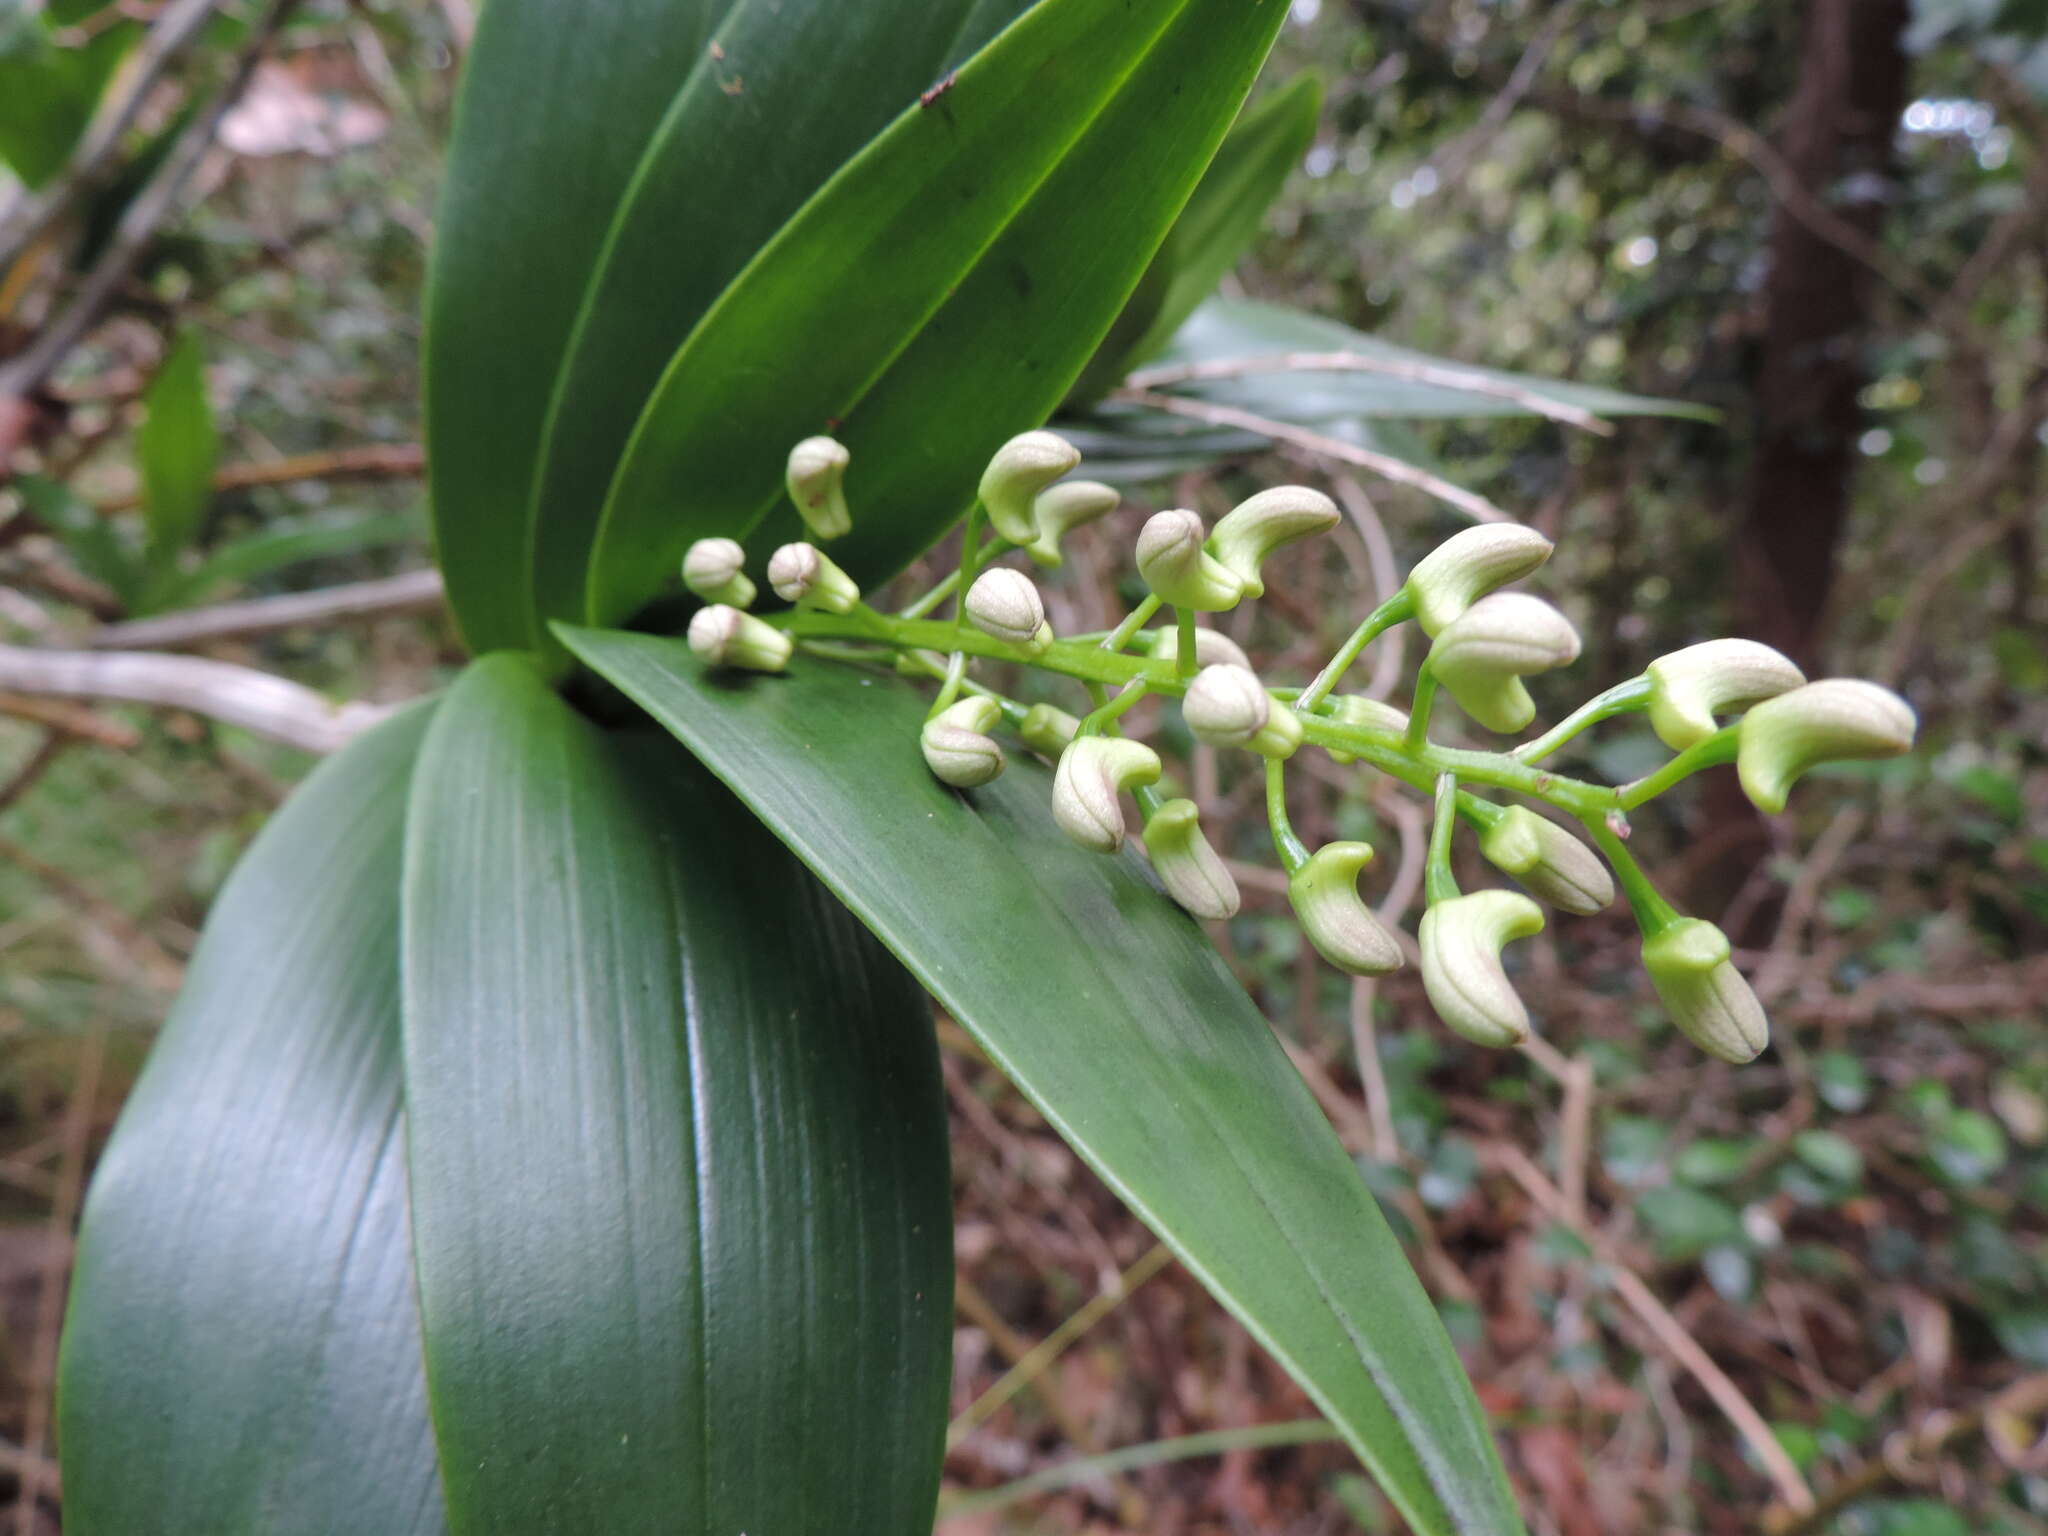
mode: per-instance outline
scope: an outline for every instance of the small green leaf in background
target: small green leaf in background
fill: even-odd
[[[1799,1133],[1794,1142],[1794,1149],[1799,1160],[1830,1181],[1845,1186],[1853,1186],[1861,1180],[1863,1166],[1862,1154],[1855,1144],[1837,1133],[1821,1130],[1808,1130]]]
[[[2008,1155],[2007,1137],[1995,1121],[1981,1112],[1965,1109],[1952,1112],[1935,1120],[1928,1144],[1928,1154],[1945,1175],[1958,1184],[1973,1185],[1984,1183],[2004,1168]]]
[[[1825,1104],[1841,1113],[1856,1113],[1868,1103],[1871,1090],[1869,1073],[1860,1058],[1847,1050],[1829,1050],[1814,1058],[1813,1070],[1816,1090]]]
[[[29,188],[39,188],[62,168],[88,125],[110,77],[144,29],[127,19],[98,30],[79,44],[60,45],[51,31],[71,27],[103,7],[99,0],[55,0],[44,8],[17,0],[0,0],[0,160]]]
[[[196,334],[187,330],[174,342],[143,397],[145,416],[135,435],[147,535],[147,562],[152,587],[169,579],[178,556],[196,539],[212,496],[212,479],[218,458],[219,439],[206,389],[203,350]]]
[[[1674,1185],[1647,1190],[1636,1197],[1635,1212],[1654,1236],[1659,1254],[1670,1261],[1695,1258],[1714,1246],[1740,1244],[1744,1235],[1739,1211],[1726,1201],[1688,1186]]]
[[[1680,1182],[1697,1186],[1711,1186],[1727,1183],[1739,1177],[1748,1167],[1759,1143],[1753,1138],[1729,1138],[1701,1137],[1687,1144],[1673,1160],[1672,1172]]]
[[[103,511],[75,494],[69,487],[38,475],[20,475],[11,484],[35,519],[61,543],[81,573],[112,590],[125,607],[133,609],[141,598],[141,569],[135,554],[124,544],[113,522]]]

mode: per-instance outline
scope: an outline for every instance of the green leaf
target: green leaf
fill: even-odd
[[[1158,0],[1144,7],[1043,0],[960,70],[956,84],[928,108],[913,107],[819,193],[734,283],[677,355],[641,419],[611,487],[589,572],[587,610],[602,620],[627,616],[660,590],[689,541],[714,531],[766,545],[799,535],[800,524],[780,491],[784,457],[794,440],[830,428],[851,448],[855,532],[833,549],[834,558],[865,583],[887,574],[936,538],[971,500],[981,466],[1007,436],[1050,415],[1106,332],[1220,140],[1285,14],[1285,6],[1226,0]]]
[[[922,994],[828,894],[667,737],[607,738],[545,689],[529,659],[504,654],[474,665],[443,702],[413,785],[405,890],[405,1044],[414,1230],[432,1407],[456,1532],[904,1532],[927,1529],[937,1485],[947,1394],[952,1262],[945,1118],[930,1014]]]
[[[436,541],[455,616],[473,652],[532,644],[528,539],[524,520],[552,384],[609,222],[655,127],[700,56],[730,0],[494,0],[483,10],[467,60],[437,217],[427,288],[423,402]]]
[[[680,641],[564,627],[569,647],[684,741],[906,962],[1081,1154],[1299,1381],[1422,1533],[1510,1533],[1521,1529],[1480,1409],[1435,1313],[1362,1181],[1269,1029],[1198,927],[1164,898],[1133,855],[1101,858],[1076,851],[1051,822],[1049,773],[1027,760],[972,796],[945,789],[926,772],[915,745],[925,706],[902,682],[822,664],[740,683],[708,672]]]
[[[144,28],[126,20],[99,31],[79,45],[61,46],[51,37],[51,27],[76,24],[68,12],[77,8],[52,6],[47,22],[19,0],[8,0],[0,15],[0,158],[28,188],[39,188],[62,168],[87,127],[109,78]]]
[[[542,611],[580,612],[586,558],[607,485],[642,407],[691,329],[755,253],[844,162],[940,76],[964,26],[985,26],[1028,2],[1009,0],[973,15],[970,0],[738,0],[671,104],[618,210],[576,323],[553,399],[531,507],[537,601]]]
[[[206,390],[203,353],[196,334],[186,330],[174,343],[144,395],[145,417],[135,436],[148,540],[146,560],[153,580],[165,577],[179,554],[196,539],[212,496],[212,479],[218,458],[219,440]]]
[[[183,989],[100,1163],[86,1207],[64,1338],[59,1392],[66,1530],[93,1536],[153,1531],[434,1533],[443,1529],[435,1452],[428,1421],[406,1210],[399,1048],[398,905],[406,786],[431,705],[380,725],[318,768],[256,840],[216,903]]]
[[[20,475],[12,483],[28,510],[63,546],[80,572],[112,590],[126,608],[133,608],[140,599],[141,575],[137,560],[118,535],[111,519],[94,505],[83,500],[64,485],[37,475]]]
[[[1656,1237],[1660,1255],[1671,1260],[1693,1258],[1716,1246],[1738,1246],[1745,1240],[1739,1211],[1727,1201],[1683,1184],[1645,1190],[1636,1196],[1636,1212]]]
[[[421,536],[417,517],[403,514],[367,515],[353,511],[334,511],[297,518],[281,518],[219,546],[201,563],[152,594],[156,609],[171,609],[193,604],[221,587],[244,584],[274,571],[309,560],[357,553],[371,548],[404,542]]]

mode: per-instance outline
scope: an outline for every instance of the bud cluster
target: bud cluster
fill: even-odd
[[[1612,905],[1618,880],[1641,931],[1643,965],[1678,1029],[1710,1056],[1746,1062],[1768,1044],[1768,1023],[1718,927],[1674,911],[1627,852],[1627,814],[1701,769],[1732,763],[1743,791],[1764,812],[1782,812],[1794,781],[1825,762],[1895,756],[1912,749],[1917,721],[1904,699],[1870,682],[1809,680],[1782,654],[1749,640],[1712,640],[1670,653],[1510,752],[1451,749],[1429,735],[1439,690],[1484,731],[1520,733],[1538,714],[1526,680],[1574,662],[1582,643],[1567,614],[1539,596],[1508,588],[1542,568],[1553,545],[1533,529],[1500,522],[1466,529],[1429,552],[1305,688],[1272,688],[1233,639],[1195,620],[1264,596],[1273,552],[1337,527],[1336,504],[1309,486],[1280,486],[1254,494],[1208,527],[1193,509],[1157,511],[1137,533],[1133,562],[1150,595],[1108,635],[1059,639],[1033,577],[999,560],[1015,551],[1043,570],[1060,568],[1065,537],[1116,508],[1118,492],[1097,482],[1067,479],[1081,456],[1053,432],[1029,431],[1004,443],[988,462],[963,539],[961,569],[900,615],[868,607],[856,582],[810,541],[784,545],[767,561],[765,584],[789,609],[759,618],[742,545],[724,537],[697,541],[683,557],[683,584],[704,602],[689,624],[689,646],[711,666],[779,672],[800,647],[857,661],[869,656],[942,683],[918,742],[933,777],[970,794],[1008,767],[998,730],[1052,763],[1051,820],[1082,849],[1115,855],[1131,833],[1124,799],[1136,802],[1144,850],[1166,894],[1199,919],[1229,919],[1241,903],[1231,868],[1206,839],[1194,801],[1159,793],[1166,768],[1156,750],[1123,732],[1123,714],[1147,695],[1177,700],[1186,731],[1205,748],[1246,751],[1263,761],[1273,843],[1286,869],[1288,900],[1310,945],[1338,970],[1369,977],[1399,969],[1410,947],[1359,888],[1375,850],[1356,840],[1307,849],[1287,823],[1286,763],[1309,746],[1341,765],[1364,763],[1436,798],[1422,917],[1414,944],[1429,1001],[1451,1029],[1478,1043],[1510,1047],[1529,1038],[1531,1019],[1503,957],[1509,943],[1544,929],[1544,908],[1589,915]],[[1637,711],[1675,756],[1645,779],[1612,787],[1535,766],[1599,721]],[[846,447],[821,436],[791,450],[787,481],[798,515],[820,543],[850,531]],[[1350,664],[1382,633],[1409,621],[1430,641],[1407,709],[1337,688]],[[1033,668],[1087,688],[1092,706],[1082,713],[1008,698],[972,677],[975,659]],[[1449,867],[1458,824],[1472,826],[1480,855],[1522,888],[1460,891]],[[951,620],[923,617],[951,596]],[[1534,805],[1577,823],[1583,837]]]

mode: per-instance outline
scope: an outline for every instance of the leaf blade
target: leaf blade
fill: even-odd
[[[206,390],[203,353],[196,334],[186,330],[173,345],[145,393],[145,419],[135,434],[148,536],[146,559],[153,584],[170,575],[172,563],[197,537],[212,495],[212,477],[218,458],[219,440]]]

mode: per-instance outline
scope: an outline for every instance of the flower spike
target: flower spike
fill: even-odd
[[[1650,687],[1648,709],[1651,726],[1662,742],[1674,751],[1681,751],[1714,734],[1717,714],[1753,704],[1800,687],[1807,681],[1799,668],[1775,649],[1757,642],[1739,639],[1719,639],[1690,646],[1655,659],[1644,672]]]
[[[1264,559],[1282,545],[1332,530],[1341,519],[1335,503],[1318,491],[1303,486],[1281,486],[1262,491],[1247,499],[1218,521],[1210,542],[1216,558],[1242,581],[1246,597],[1259,598],[1265,590],[1259,573]]]
[[[1784,810],[1790,786],[1810,768],[1827,761],[1881,759],[1910,751],[1918,728],[1915,713],[1903,699],[1876,684],[1860,680],[1828,679],[1788,691],[1753,707],[1742,719],[1738,735],[1738,777],[1748,798],[1762,810],[1774,814]]]
[[[1404,587],[1413,602],[1418,623],[1433,638],[1487,593],[1527,576],[1547,561],[1554,545],[1536,530],[1514,523],[1493,523],[1464,530],[1441,544],[1412,569]]]
[[[1716,925],[1697,918],[1679,918],[1644,943],[1641,956],[1653,984],[1680,1030],[1699,1048],[1722,1061],[1740,1065],[1759,1055],[1769,1041],[1768,1020],[1758,999],[1732,963],[1730,941]]]
[[[1174,799],[1159,806],[1144,824],[1145,851],[1168,894],[1189,913],[1204,920],[1223,920],[1237,914],[1241,898],[1236,882],[1201,831],[1196,804],[1188,799]]]
[[[1451,1029],[1475,1043],[1493,1047],[1513,1046],[1529,1038],[1530,1028],[1526,1007],[1508,980],[1499,954],[1507,941],[1536,934],[1545,926],[1541,908],[1527,896],[1503,890],[1485,890],[1440,901],[1427,908],[1418,931],[1424,987],[1438,1014]]]
[[[691,618],[686,639],[692,651],[712,665],[768,672],[783,671],[793,650],[793,643],[787,635],[756,618],[728,605],[714,604],[702,608]]]
[[[979,483],[979,498],[997,534],[1013,544],[1029,545],[1040,536],[1033,506],[1039,493],[1079,464],[1080,455],[1068,440],[1043,430],[1023,433],[1009,440],[991,459]]]
[[[771,558],[767,574],[772,589],[787,602],[834,614],[848,614],[858,605],[861,595],[859,587],[846,572],[810,543],[799,542],[782,545]]]
[[[1596,853],[1569,831],[1523,806],[1513,806],[1482,832],[1478,841],[1483,857],[1523,885],[1533,896],[1563,911],[1584,915],[1604,910],[1615,895],[1612,877]]]
[[[1569,663],[1578,657],[1581,640],[1562,612],[1541,599],[1522,593],[1494,593],[1471,606],[1437,635],[1427,662],[1441,684],[1476,722],[1496,732],[1516,732],[1526,727],[1536,714],[1534,702],[1520,678]]]
[[[971,623],[985,634],[1018,646],[1034,657],[1043,653],[1053,642],[1053,633],[1045,617],[1043,603],[1036,585],[1024,573],[1005,567],[993,567],[983,572],[970,588],[965,601],[965,613]]]
[[[1219,611],[1235,606],[1247,591],[1242,579],[1205,550],[1205,529],[1198,514],[1180,508],[1157,513],[1142,527],[1137,543],[1136,560],[1140,572],[1153,594],[1177,607],[1198,611]]]
[[[1144,744],[1128,738],[1100,736],[1076,737],[1061,754],[1056,770],[1052,807],[1056,823],[1071,839],[1089,850],[1112,854],[1121,848],[1127,830],[1118,794],[1136,786],[1156,783],[1163,768],[1157,754]]]
[[[957,700],[925,723],[920,736],[921,751],[931,772],[944,783],[957,788],[974,788],[992,781],[1004,771],[1005,757],[999,745],[987,734],[1001,714],[996,701],[976,695]]]
[[[799,442],[788,455],[785,485],[802,520],[816,539],[829,540],[846,535],[853,525],[842,482],[851,458],[845,446],[829,436],[815,436]]]
[[[1060,546],[1067,533],[1101,518],[1116,508],[1120,501],[1120,493],[1113,487],[1099,482],[1082,480],[1058,483],[1039,493],[1033,504],[1033,518],[1038,535],[1025,551],[1039,566],[1051,569],[1061,567],[1064,559]]]
[[[721,603],[740,609],[751,607],[757,594],[755,585],[744,573],[744,550],[735,540],[718,537],[695,540],[686,550],[682,564],[682,579],[687,589],[708,603]]]
[[[1327,962],[1351,975],[1381,976],[1401,967],[1403,951],[1359,896],[1356,883],[1359,872],[1375,855],[1369,843],[1342,840],[1323,845],[1289,879],[1289,900],[1306,937]]]

